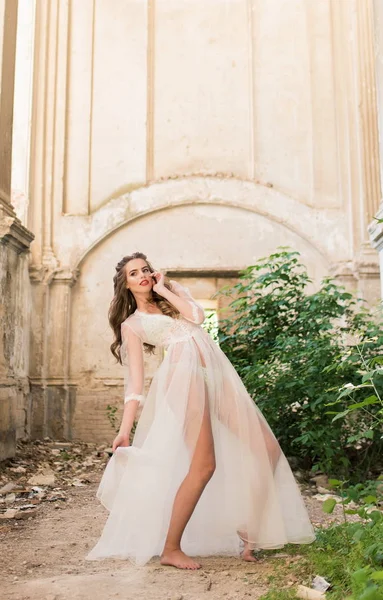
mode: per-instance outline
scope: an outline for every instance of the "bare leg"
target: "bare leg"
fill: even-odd
[[[174,566],[181,569],[197,569],[201,566],[181,551],[181,539],[185,528],[206,485],[213,475],[215,468],[215,460],[214,445],[208,404],[206,399],[205,408],[200,431],[191,463],[188,473],[177,492],[174,503],[168,532],[161,558],[161,564]]]

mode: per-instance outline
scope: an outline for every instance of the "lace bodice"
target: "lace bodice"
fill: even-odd
[[[166,315],[154,314],[149,314],[136,311],[135,316],[131,318],[128,324],[140,332],[142,341],[149,344],[160,347],[166,347],[173,343],[187,340],[191,338],[196,325],[189,322],[182,317],[176,319]],[[136,327],[134,324],[136,321]]]
[[[172,289],[177,295],[186,299],[188,304],[185,314],[180,314],[177,319],[166,315],[142,312],[137,310],[124,321],[121,326],[122,340],[121,355],[125,376],[125,402],[136,399],[142,405],[144,401],[143,389],[144,385],[144,373],[143,344],[146,343],[158,347],[167,347],[171,344],[190,340],[205,318],[203,307],[192,298],[188,289],[173,281],[171,281]]]

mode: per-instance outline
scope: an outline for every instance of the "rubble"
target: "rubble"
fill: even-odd
[[[318,474],[314,476],[309,479],[313,482],[314,482],[317,487],[321,487],[326,489],[327,492],[330,488],[328,476],[325,474]]]
[[[0,519],[13,519],[15,516],[17,512],[17,510],[15,509],[7,509],[4,513],[0,513]]]
[[[341,497],[337,495],[328,493],[317,493],[319,494],[314,494],[313,497],[315,499],[323,502],[329,499],[334,499],[338,501],[342,500],[341,499]]]
[[[91,482],[90,474],[101,473],[105,467],[110,455],[106,451],[107,445],[99,445],[81,442],[56,442],[46,437],[43,441],[39,440],[30,442],[22,441],[18,443],[16,456],[0,463],[0,518],[4,523],[9,520],[17,521],[34,517],[38,512],[38,505],[42,502],[54,503],[56,508],[60,508],[69,499],[65,490],[74,487],[83,487]]]
[[[36,516],[38,512],[38,507],[37,509],[36,507],[32,509],[22,510],[17,511],[15,517],[17,519],[27,519]]]
[[[48,470],[37,474],[28,479],[28,483],[31,484],[36,485],[40,485],[53,486],[55,482],[55,475],[53,471],[49,470]]]
[[[319,494],[325,494],[323,495],[329,494],[329,489],[321,486],[319,485],[317,485],[317,489]]]
[[[9,482],[1,488],[0,489],[0,495],[6,494],[11,491],[16,487],[16,484],[12,482]]]
[[[313,580],[312,588],[317,591],[326,592],[331,586],[331,584],[324,578],[318,575],[317,574]]]
[[[19,467],[11,468],[10,467],[10,471],[16,473],[26,473],[27,471],[27,469],[26,468],[22,466],[17,466]]]

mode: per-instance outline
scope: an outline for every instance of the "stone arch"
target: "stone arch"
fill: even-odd
[[[347,233],[339,211],[332,209],[315,209],[288,195],[271,187],[247,181],[235,179],[193,177],[166,181],[146,186],[112,199],[89,217],[84,237],[84,245],[79,247],[77,254],[70,259],[75,268],[80,268],[87,255],[107,238],[129,223],[147,216],[177,207],[202,205],[211,206],[225,206],[244,210],[256,214],[282,226],[295,234],[317,251],[329,265],[333,260],[347,260],[348,256]],[[66,217],[66,226],[72,227],[74,220],[82,217]]]

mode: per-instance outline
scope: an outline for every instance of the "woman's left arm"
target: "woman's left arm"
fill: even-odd
[[[203,307],[193,299],[188,289],[183,287],[181,284],[172,280],[170,282],[172,287],[172,291],[164,286],[164,275],[156,271],[153,275],[154,275],[157,282],[153,287],[153,290],[171,303],[180,313],[184,318],[196,324],[202,324],[205,319],[205,315]]]

